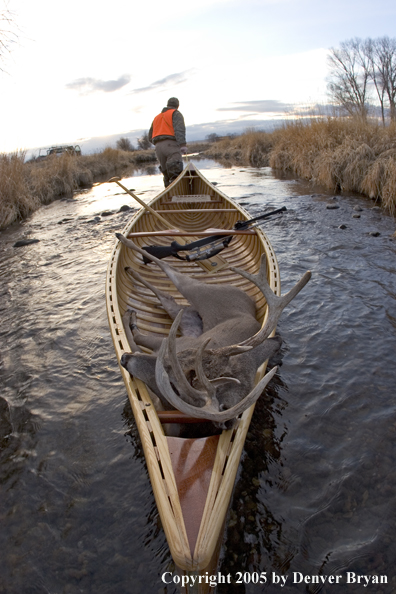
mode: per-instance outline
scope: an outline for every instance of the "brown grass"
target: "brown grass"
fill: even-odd
[[[91,187],[95,181],[102,181],[106,176],[110,177],[123,172],[127,169],[135,167],[143,163],[156,161],[154,150],[128,152],[107,147],[103,152],[85,156],[74,156],[67,154],[49,157],[41,161],[32,161],[25,163],[25,151],[18,151],[12,154],[0,154],[0,229],[4,229],[13,222],[24,219],[42,205],[50,202],[62,196],[71,196],[75,190]]]
[[[222,161],[230,161],[240,165],[250,165],[258,167],[269,165],[269,155],[273,142],[271,133],[249,130],[244,134],[236,138],[227,138],[215,143],[205,152],[205,156]]]
[[[4,228],[16,220],[25,218],[40,206],[40,201],[38,197],[33,195],[29,187],[29,178],[28,171],[24,164],[25,155],[24,152],[17,152],[10,155],[0,155],[0,227]]]
[[[396,125],[385,127],[375,122],[357,120],[346,118],[319,118],[307,120],[298,120],[287,124],[271,133],[249,131],[236,139],[219,141],[213,145],[206,155],[219,160],[228,160],[241,165],[265,166],[269,165],[275,170],[292,174],[311,181],[333,191],[351,191],[363,194],[378,201],[394,215],[396,211]]]

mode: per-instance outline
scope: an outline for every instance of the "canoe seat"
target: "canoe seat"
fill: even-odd
[[[173,195],[171,199],[171,202],[183,203],[200,202],[207,202],[211,201],[211,196],[207,194],[195,194],[191,195]]]
[[[166,411],[157,411],[158,418],[162,424],[167,423],[204,423],[209,422],[205,419],[203,419],[189,416],[184,413],[177,410],[170,410]]]

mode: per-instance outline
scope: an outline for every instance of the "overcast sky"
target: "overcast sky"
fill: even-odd
[[[0,73],[1,120],[0,125],[0,152],[70,143],[84,145],[86,139],[95,138],[88,146],[100,145],[99,137],[110,137],[109,142],[129,134],[131,139],[148,129],[153,118],[172,96],[178,96],[187,127],[187,140],[202,139],[211,132],[241,131],[248,127],[272,126],[297,106],[326,102],[327,50],[352,37],[396,36],[396,2],[392,0],[240,0],[187,0],[168,2],[156,0],[114,0],[105,3],[88,0],[68,0],[62,3],[51,0],[9,0],[8,5],[19,28],[19,41],[11,47],[12,51],[0,65],[5,72]]]

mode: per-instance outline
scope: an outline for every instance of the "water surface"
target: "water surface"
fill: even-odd
[[[197,163],[206,177],[255,216],[266,207],[288,206],[286,214],[263,225],[278,256],[284,293],[309,268],[313,278],[283,314],[278,329],[283,338],[283,362],[272,385],[257,405],[248,437],[229,516],[220,571],[235,576],[237,572],[268,572],[268,584],[219,585],[218,593],[319,592],[318,585],[292,584],[293,571],[307,576],[339,574],[344,577],[338,585],[324,585],[322,593],[362,593],[362,584],[346,584],[346,573],[387,576],[388,584],[368,586],[375,594],[396,592],[395,547],[396,502],[396,404],[395,400],[396,294],[394,219],[373,208],[374,202],[357,196],[336,197],[301,182],[275,178],[271,170],[236,167],[225,169],[208,160]],[[114,184],[105,184],[38,210],[29,220],[0,234],[0,342],[1,346],[0,449],[1,521],[0,592],[7,594],[83,594],[174,593],[174,588],[161,583],[161,574],[174,569],[158,517],[138,437],[108,331],[104,295],[106,265],[115,240],[113,234],[123,228],[132,212],[118,212],[121,205],[139,206]],[[123,181],[147,201],[161,191],[162,179],[150,169]],[[19,248],[12,247],[21,236],[39,239],[39,243]],[[288,577],[284,587],[271,583],[272,572]],[[325,208],[330,203],[340,206],[336,209]]]

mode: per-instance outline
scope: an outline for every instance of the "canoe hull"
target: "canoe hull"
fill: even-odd
[[[154,265],[145,266],[139,255],[117,242],[110,258],[106,282],[106,300],[109,323],[117,358],[139,432],[158,510],[174,562],[181,571],[198,573],[215,568],[214,560],[218,553],[241,454],[255,406],[250,407],[237,421],[233,428],[216,436],[187,440],[166,436],[147,388],[143,382],[130,376],[120,363],[122,353],[131,351],[122,325],[122,316],[129,306],[137,312],[139,330],[163,337],[168,334],[172,321],[151,292],[144,286],[132,280],[125,270],[125,266],[130,266],[155,286],[170,293],[179,303],[187,303],[163,273]],[[199,171],[189,165],[175,182],[150,202],[150,207],[169,219],[169,227],[176,227],[200,238],[206,228],[231,229],[236,221],[249,219],[249,214],[206,180]],[[263,324],[266,314],[266,302],[258,289],[241,276],[229,270],[229,266],[239,267],[257,274],[262,254],[266,255],[268,281],[273,291],[280,296],[280,281],[277,261],[269,240],[260,229],[253,234],[235,237],[228,248],[212,259],[199,263],[181,262],[172,258],[166,260],[179,270],[207,282],[227,285],[231,283],[245,290],[256,301],[257,317]],[[123,232],[125,236],[131,235],[139,247],[152,244],[167,245],[173,240],[172,235],[152,235],[159,231],[167,232],[160,220],[142,209],[129,222]],[[263,377],[266,366],[265,362],[257,372],[257,381]],[[191,511],[198,500],[200,509],[195,513]],[[200,196],[210,196],[210,200],[201,200]],[[185,243],[192,241],[188,234]],[[201,462],[204,467],[196,472]]]

